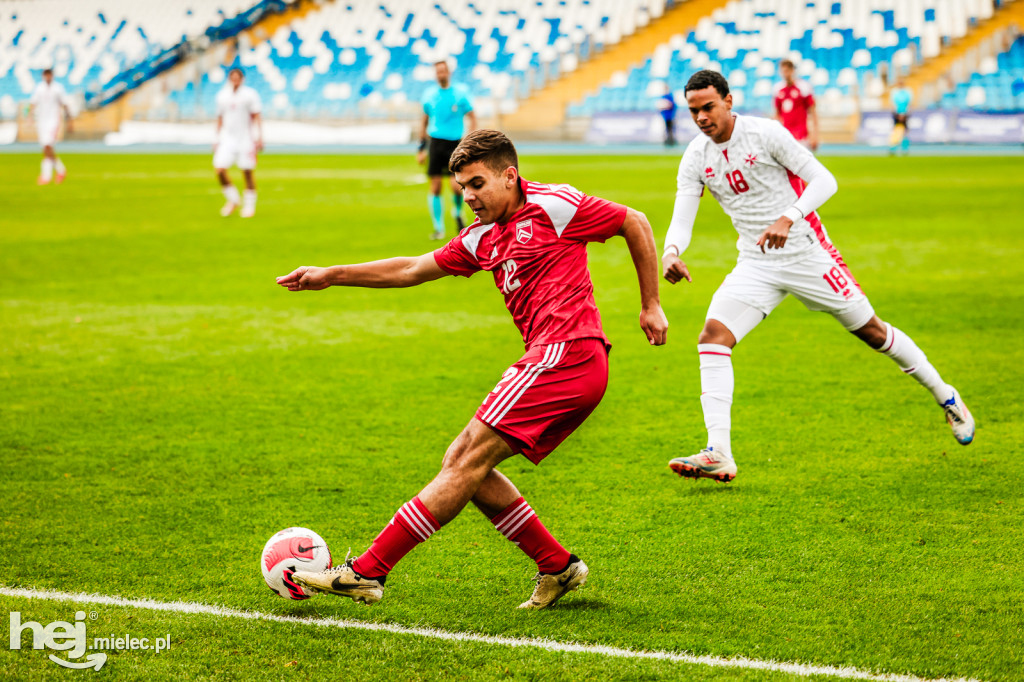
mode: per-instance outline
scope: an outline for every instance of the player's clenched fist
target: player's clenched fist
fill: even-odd
[[[640,324],[648,339],[650,345],[665,345],[667,338],[668,321],[660,305],[649,307],[642,309],[640,316]]]
[[[667,252],[663,257],[662,261],[664,278],[670,283],[674,284],[684,279],[689,282],[692,282],[692,278],[685,263],[676,255]]]
[[[328,269],[319,267],[309,266],[302,266],[287,275],[276,278],[277,283],[291,291],[314,290],[321,290],[329,287],[330,283],[328,279]]]

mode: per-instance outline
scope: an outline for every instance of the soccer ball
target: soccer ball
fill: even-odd
[[[282,597],[294,600],[308,599],[309,595],[292,580],[292,574],[297,571],[321,572],[332,566],[332,557],[326,542],[316,533],[306,528],[292,527],[278,532],[269,539],[262,552],[261,567],[264,580],[271,590]]]

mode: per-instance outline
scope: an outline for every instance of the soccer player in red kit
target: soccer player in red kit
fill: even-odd
[[[795,79],[795,64],[788,59],[780,62],[779,70],[783,80],[776,88],[773,100],[775,111],[775,117],[799,142],[812,151],[816,151],[819,143],[819,123],[815,100],[811,86],[806,81]]]
[[[668,325],[658,297],[658,260],[652,229],[643,214],[627,207],[583,194],[569,185],[530,183],[519,176],[517,152],[508,137],[495,130],[477,130],[464,137],[451,156],[450,168],[477,220],[441,249],[419,256],[324,268],[301,267],[277,281],[290,291],[317,290],[332,286],[409,287],[450,275],[469,276],[480,270],[491,272],[526,346],[526,353],[506,371],[462,432],[448,448],[437,476],[398,512],[365,553],[323,572],[297,572],[291,577],[298,585],[371,604],[380,600],[387,575],[408,552],[454,518],[470,501],[537,564],[536,589],[519,608],[545,608],[587,581],[588,567],[553,538],[510,480],[495,468],[504,460],[520,453],[537,465],[585,420],[602,399],[607,383],[609,345],[603,331],[587,266],[586,243],[624,236],[638,274],[641,296],[640,325],[652,345],[664,344]]]

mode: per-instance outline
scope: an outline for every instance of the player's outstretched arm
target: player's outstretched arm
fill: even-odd
[[[625,238],[638,275],[642,305],[640,316],[640,325],[651,345],[663,345],[666,341],[668,321],[661,307],[658,289],[658,257],[652,228],[644,214],[632,209],[627,209],[627,213],[619,234]]]
[[[347,286],[377,288],[397,288],[414,286],[449,275],[438,266],[432,252],[416,257],[399,257],[352,265],[339,265],[327,267],[302,266],[287,275],[276,278],[277,283],[290,291],[321,290],[333,286]]]

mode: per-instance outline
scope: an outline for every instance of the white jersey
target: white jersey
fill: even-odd
[[[52,82],[47,84],[45,80],[39,82],[34,90],[30,100],[35,109],[35,117],[37,121],[49,123],[59,121],[62,117],[63,109],[67,101],[66,91],[60,83]]]
[[[755,244],[761,234],[790,208],[803,191],[804,183],[797,175],[814,156],[775,120],[737,115],[730,140],[720,145],[703,133],[690,142],[680,163],[677,179],[678,195],[701,197],[706,186],[731,220],[739,235],[737,245],[740,260],[751,258],[780,266],[804,258],[813,250],[821,250],[828,242],[828,236],[814,211],[792,225],[786,245],[780,249],[765,249],[765,253]]]
[[[252,114],[259,114],[262,108],[259,94],[252,88],[242,84],[236,91],[229,82],[218,94],[216,100],[218,114],[221,118],[222,122],[220,133],[220,142],[251,142],[253,138],[252,129]]]

